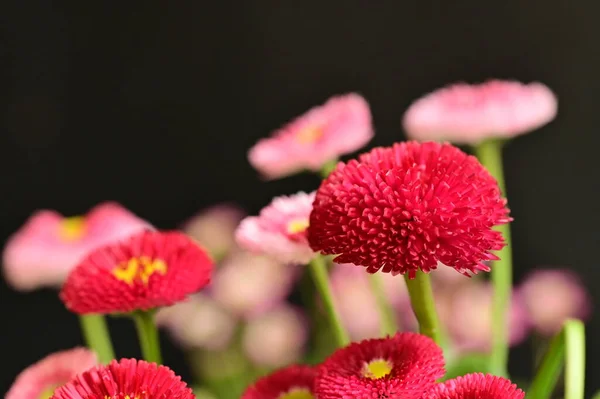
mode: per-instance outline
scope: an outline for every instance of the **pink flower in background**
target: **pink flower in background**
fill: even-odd
[[[152,229],[151,225],[115,202],[107,202],[96,206],[83,216],[65,217],[54,211],[44,210],[34,213],[21,228],[8,239],[3,254],[4,276],[8,283],[14,288],[21,291],[27,291],[46,286],[60,286],[73,267],[89,252],[103,245],[126,238],[147,229]]]
[[[518,291],[521,295],[535,329],[545,335],[552,335],[560,330],[565,320],[569,318],[575,318],[586,319],[591,314],[591,299],[579,278],[574,272],[566,269],[545,269],[532,272],[524,281]]]
[[[294,363],[301,358],[308,336],[306,321],[302,313],[297,309],[283,303],[277,308],[272,310],[249,321],[242,335],[242,345],[247,356],[255,365],[273,368],[279,368]]]
[[[364,98],[357,94],[349,94],[333,97],[324,104],[313,108],[306,113],[275,132],[269,138],[261,139],[248,153],[250,164],[266,178],[271,179],[279,178],[299,172],[303,170],[319,171],[327,162],[334,161],[342,155],[356,151],[368,143],[374,135],[371,114],[368,104]]]
[[[50,397],[56,388],[69,382],[77,375],[84,372],[97,365],[97,359],[95,353],[83,348],[76,348],[54,353],[30,366],[19,374],[6,394],[4,399],[33,399],[46,398]]]
[[[415,101],[405,113],[403,121],[404,128],[409,138],[421,141],[435,140],[440,141],[449,141],[461,144],[476,144],[488,138],[509,138],[528,132],[548,123],[555,118],[557,111],[557,100],[551,89],[540,83],[523,84],[515,81],[491,80],[482,84],[472,85],[461,83],[437,90]]]
[[[266,207],[262,209],[259,215],[245,218],[240,224],[236,232],[236,238],[239,245],[244,248],[255,253],[267,255],[283,263],[296,264],[307,264],[314,255],[308,244],[306,232],[309,222],[309,218],[315,193],[306,194],[302,191],[294,195],[277,197]]]

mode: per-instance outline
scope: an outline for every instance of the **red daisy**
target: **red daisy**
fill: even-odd
[[[314,368],[303,365],[293,365],[277,371],[260,379],[245,391],[241,399],[311,399],[315,398],[313,387],[316,372]]]
[[[207,253],[185,234],[178,232],[164,232],[148,231],[132,236],[127,240],[92,251],[70,274],[62,289],[60,296],[68,309],[78,314],[97,313],[130,312],[136,310],[146,310],[158,307],[171,305],[186,298],[186,296],[199,290],[209,283],[213,264]]]
[[[425,392],[433,387],[436,380],[444,375],[444,362],[442,350],[428,337],[414,333],[399,333],[394,336],[380,339],[371,339],[352,344],[335,352],[323,363],[315,380],[315,391],[319,399],[338,399],[347,398],[364,399],[387,398],[418,399]]]
[[[423,399],[478,399],[482,398],[491,399],[523,399],[525,393],[509,380],[504,378],[491,375],[486,375],[479,373],[470,374],[447,381],[441,384],[437,384],[434,388],[423,395]]]
[[[51,399],[152,399],[156,398],[183,399],[193,399],[194,395],[186,383],[169,368],[145,361],[132,359],[121,359],[120,361],[113,360],[109,365],[96,367],[76,377],[69,383],[55,390]]]
[[[483,262],[498,259],[489,251],[501,249],[506,243],[500,233],[492,230],[493,226],[510,222],[508,209],[496,181],[473,156],[468,155],[450,144],[406,142],[386,148],[377,148],[345,164],[341,162],[318,189],[310,218],[308,233],[309,245],[317,252],[339,255],[334,259],[338,263],[350,263],[365,266],[370,274],[380,270],[394,274],[408,274],[412,278],[418,269],[427,272],[436,268],[438,261],[465,274],[489,269]]]

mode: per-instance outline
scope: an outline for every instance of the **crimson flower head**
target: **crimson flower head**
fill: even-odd
[[[504,378],[491,375],[486,375],[479,373],[473,373],[438,384],[432,389],[423,395],[422,399],[479,399],[483,398],[488,399],[524,399],[525,393],[509,380]]]
[[[253,385],[248,388],[240,399],[312,399],[316,397],[313,388],[316,372],[314,368],[303,365],[292,365],[261,378]]]
[[[124,313],[136,310],[146,310],[158,307],[171,305],[184,299],[190,294],[198,291],[209,283],[213,266],[212,261],[204,250],[185,234],[175,231],[169,232],[147,231],[131,237],[125,241],[106,246],[93,251],[70,273],[59,295],[68,309],[78,314],[97,313]]]
[[[425,392],[432,388],[436,380],[444,375],[444,361],[442,351],[432,339],[423,335],[405,332],[386,338],[365,340],[358,343],[354,343],[333,353],[320,367],[315,382],[315,394],[320,399],[337,399],[354,398],[358,399],[387,398],[418,399]]]
[[[81,374],[65,385],[56,389],[51,399],[139,399],[193,399],[194,395],[186,383],[169,368],[145,361],[132,359],[123,359],[119,361],[114,360],[107,366],[98,366]]]
[[[490,269],[484,261],[498,259],[491,251],[500,249],[506,244],[500,233],[492,229],[496,225],[508,223],[511,219],[497,182],[477,160],[451,145],[432,142],[420,143],[412,141],[397,144],[386,148],[377,148],[347,163],[339,163],[336,168],[322,183],[316,194],[308,230],[308,241],[313,250],[336,255],[335,262],[365,266],[370,274],[380,270],[394,274],[407,274],[412,278],[418,270],[426,272],[436,268],[439,262],[464,274]]]

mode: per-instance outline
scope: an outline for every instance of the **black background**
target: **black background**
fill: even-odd
[[[173,227],[204,206],[224,200],[235,200],[254,213],[274,195],[314,189],[317,178],[305,175],[263,184],[246,162],[246,150],[259,138],[297,114],[335,94],[357,90],[370,101],[378,134],[371,145],[385,145],[403,139],[400,127],[402,113],[414,97],[456,80],[479,81],[492,77],[543,81],[559,95],[559,118],[541,131],[519,138],[505,149],[509,201],[515,221],[513,225],[517,279],[536,265],[567,265],[582,273],[591,290],[598,280],[598,172],[600,60],[598,47],[600,3],[594,0],[462,1],[289,1],[273,0],[226,2],[84,2],[5,0],[0,3],[0,116],[1,239],[5,239],[37,208],[53,208],[67,214],[79,214],[102,200],[115,199],[161,228]],[[51,290],[25,295],[15,293],[2,283],[0,340],[2,361],[0,391],[5,391],[17,372],[47,353],[81,343],[76,318],[67,312]],[[589,324],[588,396],[599,387],[600,368],[594,358],[600,352],[598,319]],[[123,321],[115,321],[116,347],[121,356],[137,356],[132,326]],[[517,376],[526,376],[529,354],[525,348],[514,355],[511,367]],[[180,353],[167,346],[165,360],[186,377]]]

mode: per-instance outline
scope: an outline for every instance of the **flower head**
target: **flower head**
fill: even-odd
[[[275,372],[267,376],[260,379],[246,390],[240,399],[312,399],[316,398],[313,388],[314,381],[316,374],[316,370],[308,366],[300,365],[293,365]]]
[[[525,393],[509,380],[504,378],[491,375],[486,375],[479,373],[473,373],[438,384],[424,395],[421,399],[479,399],[483,398],[488,399],[524,399]]]
[[[524,84],[514,81],[492,80],[479,85],[457,84],[436,91],[423,97],[412,104],[404,115],[403,124],[408,136],[412,139],[423,141],[434,140],[445,140],[461,144],[476,144],[486,139],[495,137],[508,138],[531,131],[551,121],[557,113],[557,99],[550,89],[541,83]]]
[[[110,201],[96,206],[83,216],[65,217],[54,211],[44,210],[34,213],[20,229],[10,237],[4,249],[3,258],[4,276],[8,283],[17,290],[28,291],[45,286],[60,287],[68,274],[87,253],[98,247],[114,241],[126,238],[133,234],[152,228],[150,224],[136,216],[118,204]]]
[[[99,248],[90,253],[69,275],[59,295],[68,309],[78,314],[97,313],[130,312],[136,310],[146,310],[158,307],[171,305],[184,299],[190,294],[196,292],[209,283],[213,265],[206,252],[184,233],[174,232],[144,232],[131,237],[125,241]]]
[[[309,194],[301,192],[291,196],[283,196],[275,198],[270,205],[262,209],[259,216],[247,217],[240,224],[236,234],[237,242],[244,248],[253,252],[269,256],[283,263],[294,263],[303,264],[309,262],[314,255],[308,244],[306,233],[313,201],[315,196],[314,192]]]
[[[121,359],[121,361],[113,360],[109,365],[96,367],[78,376],[67,384],[57,389],[51,399],[104,399],[108,398],[123,399],[127,398],[160,399],[164,398],[175,399],[193,399],[194,395],[191,390],[170,368],[145,361],[132,359]]]
[[[501,197],[497,182],[474,157],[466,154],[450,144],[407,142],[384,148],[377,148],[345,164],[340,162],[335,170],[322,183],[316,194],[308,230],[308,240],[313,250],[328,254],[336,254],[336,263],[352,263],[365,266],[370,274],[380,270],[394,274],[408,274],[412,278],[419,269],[426,272],[436,268],[439,261],[465,274],[489,269],[483,261],[498,258],[490,251],[501,249],[505,243],[500,233],[491,228],[496,225],[509,222],[506,200]]]
[[[442,351],[429,337],[413,333],[399,333],[394,336],[381,339],[373,339],[351,344],[335,352],[321,365],[319,373],[315,381],[315,391],[319,399],[366,398],[379,397],[413,399],[419,399],[422,394],[433,386],[436,380],[444,375],[444,361]]]
[[[339,156],[356,151],[369,142],[373,136],[373,131],[369,107],[365,99],[357,94],[349,94],[331,98],[323,105],[315,107],[274,133],[271,137],[260,140],[248,153],[250,164],[265,177],[271,179],[287,176],[305,170],[318,171],[328,162],[336,160]]]
[[[59,352],[53,353],[24,370],[19,374],[6,394],[4,399],[31,399],[46,398],[50,396],[56,387],[60,386],[70,381],[77,375],[97,365],[97,359],[95,353],[84,348],[75,348]]]

